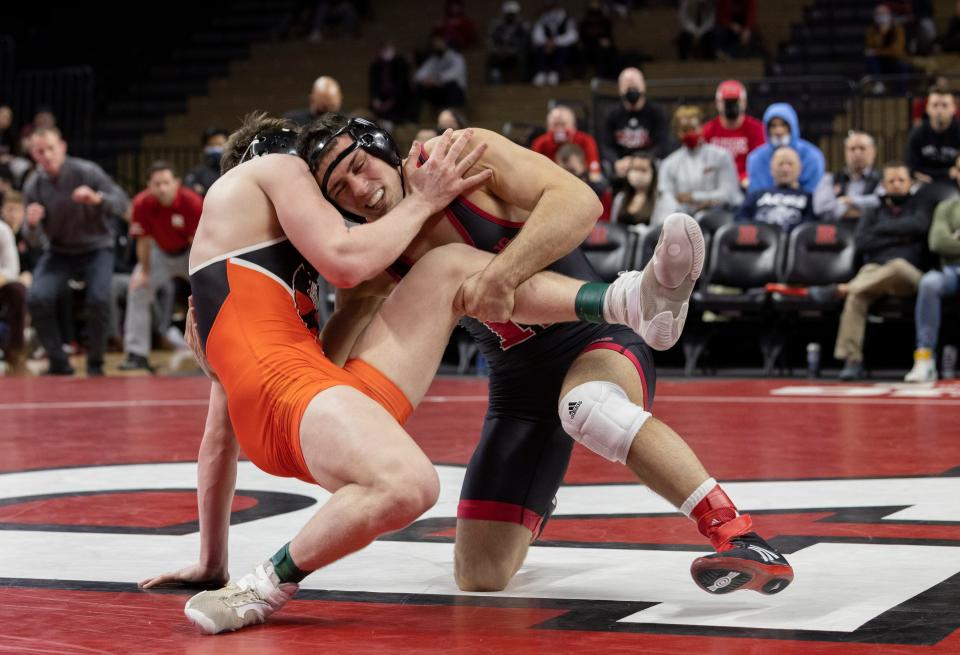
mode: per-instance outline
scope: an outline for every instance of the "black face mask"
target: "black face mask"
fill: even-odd
[[[739,100],[734,99],[732,100],[724,100],[724,108],[723,113],[725,118],[732,121],[740,117],[740,113]]]
[[[624,100],[631,105],[634,105],[645,95],[635,88],[629,88],[626,93],[622,96]]]
[[[904,205],[909,199],[909,194],[888,194],[886,197],[892,205],[899,207]]]
[[[212,153],[207,155],[207,163],[208,167],[213,168],[219,169],[221,161],[222,153]]]

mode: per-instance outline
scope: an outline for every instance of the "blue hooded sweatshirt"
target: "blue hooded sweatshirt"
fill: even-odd
[[[764,135],[768,142],[749,153],[747,160],[747,172],[749,180],[748,193],[770,188],[775,186],[770,167],[775,147],[769,143],[769,123],[774,118],[780,118],[790,126],[790,146],[799,154],[801,165],[801,173],[799,183],[802,189],[812,194],[825,171],[825,160],[821,151],[813,144],[800,138],[800,133],[798,117],[792,106],[786,103],[774,103],[767,108],[763,117]]]

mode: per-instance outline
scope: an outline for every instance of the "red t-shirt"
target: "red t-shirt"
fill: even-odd
[[[135,237],[148,236],[154,239],[161,250],[171,254],[180,253],[190,246],[201,216],[203,199],[200,195],[185,187],[181,186],[171,206],[165,208],[147,189],[141,192],[133,199],[131,218],[130,236]]]
[[[597,143],[589,133],[577,130],[569,141],[583,148],[586,158],[586,163],[590,172],[600,171],[600,164]],[[553,133],[548,132],[536,138],[531,145],[532,150],[546,156],[553,161],[559,148],[565,144],[555,141]]]
[[[725,149],[734,157],[740,180],[747,178],[746,164],[747,154],[765,143],[765,138],[762,121],[750,116],[745,116],[745,120],[738,129],[730,130],[724,127],[719,117],[712,119],[704,126],[703,133],[707,142]]]

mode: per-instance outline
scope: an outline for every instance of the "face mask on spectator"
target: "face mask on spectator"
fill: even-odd
[[[638,88],[629,88],[623,96],[627,103],[631,105],[635,104],[642,98],[644,94],[640,92]]]
[[[769,140],[770,144],[775,148],[790,145],[790,136],[791,135],[787,134],[782,136],[776,137],[771,136]]]
[[[218,168],[224,151],[224,146],[207,146],[204,150],[205,155],[210,163]]]
[[[886,197],[892,205],[897,206],[901,206],[905,204],[909,198],[909,194],[887,194]]]
[[[636,189],[646,188],[650,185],[652,178],[652,174],[648,172],[639,170],[629,170],[627,173],[627,181],[630,186]]]
[[[554,130],[553,134],[555,142],[560,143],[565,143],[569,141],[572,136],[569,130],[563,129]]]
[[[682,144],[689,149],[694,149],[700,145],[702,138],[702,131],[698,129],[699,130],[685,132],[682,136]]]
[[[739,100],[733,99],[735,100],[724,100],[724,117],[729,120],[736,120],[740,115],[740,109]]]

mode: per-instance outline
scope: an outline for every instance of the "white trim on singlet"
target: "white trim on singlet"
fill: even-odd
[[[293,288],[291,287],[274,273],[263,267],[247,260],[235,258],[230,258],[227,263],[248,268],[264,275],[272,279],[283,286],[283,287],[291,297],[295,299],[295,294]]]
[[[274,239],[248,246],[219,255],[207,260],[196,266],[188,269],[188,274],[193,275],[198,271],[212,264],[234,257],[251,252],[258,249],[271,246],[289,240],[284,236]]]

